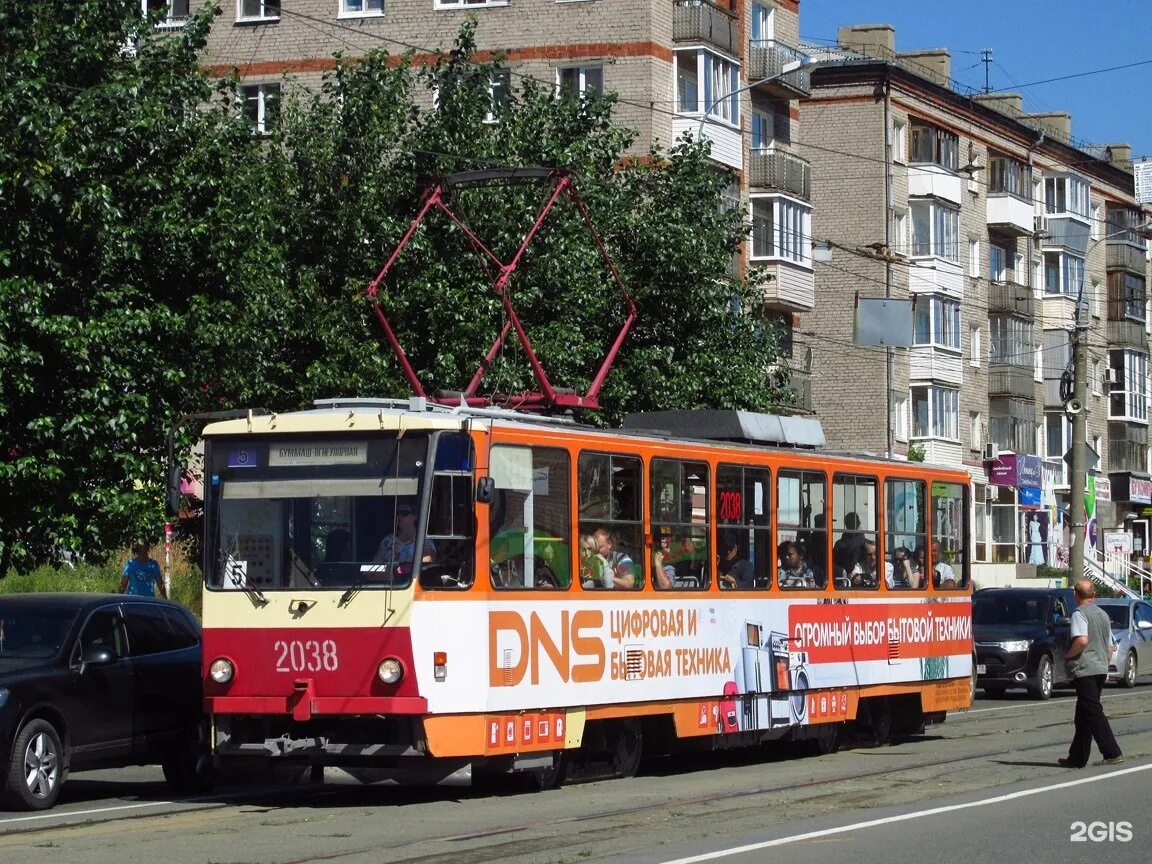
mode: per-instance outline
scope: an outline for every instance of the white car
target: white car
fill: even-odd
[[[1110,616],[1113,633],[1118,643],[1118,648],[1109,665],[1108,680],[1117,682],[1124,687],[1133,687],[1138,674],[1152,671],[1152,602],[1122,598],[1118,599],[1098,599],[1097,604]]]

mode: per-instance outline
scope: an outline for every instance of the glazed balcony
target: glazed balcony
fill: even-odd
[[[1007,396],[1034,403],[1036,392],[1036,384],[1033,370],[1029,367],[998,363],[989,363],[989,396]]]

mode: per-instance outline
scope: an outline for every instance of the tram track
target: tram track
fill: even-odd
[[[799,777],[796,767],[809,760],[790,757],[780,748],[768,749],[760,759],[734,751],[692,758],[681,763],[654,762],[637,781],[601,781],[571,786],[557,792],[521,793],[509,789],[477,789],[451,799],[472,809],[471,821],[493,821],[528,808],[534,800],[544,803],[541,817],[458,830],[461,826],[419,811],[444,806],[446,790],[412,790],[354,785],[295,786],[255,791],[248,803],[242,794],[227,802],[208,800],[181,808],[179,821],[186,825],[200,819],[206,832],[236,831],[236,819],[250,826],[254,806],[264,813],[320,811],[337,820],[358,813],[360,828],[334,837],[363,837],[362,841],[321,855],[311,852],[297,861],[368,859],[386,844],[392,860],[422,864],[481,864],[517,860],[550,861],[573,860],[572,849],[589,850],[620,843],[622,837],[660,834],[670,825],[696,839],[757,822],[762,814],[819,814],[843,806],[868,808],[896,802],[875,792],[881,787],[891,796],[915,794],[929,799],[960,791],[946,782],[961,775],[981,779],[968,788],[991,788],[1015,781],[1034,767],[1052,763],[1057,740],[1063,744],[1071,728],[1072,700],[1061,699],[1050,702],[986,707],[950,716],[947,737],[923,736],[897,747],[857,748],[812,763]],[[61,825],[9,829],[26,845],[82,833],[112,819],[131,818],[137,832],[154,822],[157,832],[172,830],[171,812],[120,814]],[[1114,723],[1121,725],[1123,738],[1152,737],[1152,716],[1145,711],[1147,693],[1111,694],[1106,705]],[[440,824],[447,829],[432,834],[408,831],[406,837],[363,825],[407,824],[412,819],[431,829]],[[669,785],[697,781],[696,786],[713,787],[730,779],[736,786],[693,794],[667,795]],[[757,766],[778,775],[778,782],[740,787]],[[988,775],[989,763],[1025,766],[998,779]],[[849,770],[835,770],[837,760],[865,761]],[[994,733],[996,745],[967,748]],[[1047,750],[1048,758],[1029,762],[1029,755]],[[1020,740],[1025,733],[1040,737],[1033,744]],[[381,821],[379,808],[393,808],[393,813]],[[548,815],[560,805],[567,813]],[[322,820],[308,816],[317,829]]]

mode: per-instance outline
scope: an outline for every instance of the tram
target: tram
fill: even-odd
[[[543,786],[582,776],[632,775],[644,755],[794,740],[830,751],[846,728],[860,729],[879,744],[971,705],[973,672],[969,572],[969,477],[958,469],[821,450],[816,420],[732,412],[660,412],[630,416],[622,429],[604,431],[559,418],[413,400],[321,400],[311,410],[252,414],[205,427],[203,644],[205,705],[219,762],[287,762],[418,782],[465,783],[481,772],[522,772]]]

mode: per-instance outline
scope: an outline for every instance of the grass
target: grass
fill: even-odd
[[[0,581],[0,594],[40,592],[78,592],[87,593],[114,592],[118,591],[122,570],[132,553],[128,549],[113,554],[104,564],[78,564],[72,567],[43,566],[27,573],[9,575]],[[201,592],[202,578],[200,569],[188,556],[188,546],[173,542],[170,555],[169,579],[170,597],[191,609],[197,616],[201,617]],[[163,570],[165,565],[163,546],[158,546],[151,551]]]

